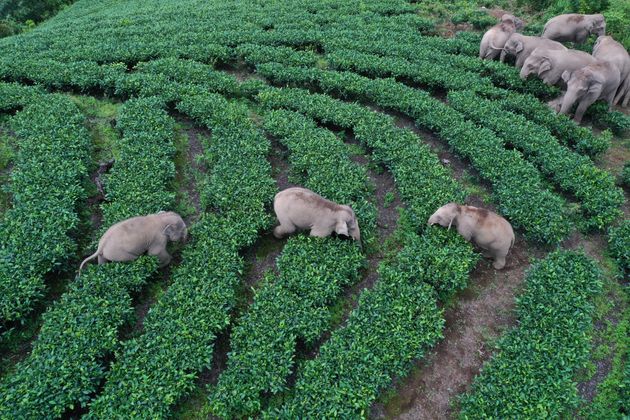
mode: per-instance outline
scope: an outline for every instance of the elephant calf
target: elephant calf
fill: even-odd
[[[549,39],[533,36],[528,36],[518,33],[513,33],[507,41],[501,53],[500,61],[503,62],[506,55],[512,55],[516,57],[515,67],[522,68],[525,61],[536,48],[544,48],[548,50],[558,50],[567,51],[566,47],[560,43]]]
[[[501,22],[491,28],[486,32],[481,40],[479,58],[484,59],[493,59],[497,57],[501,51],[509,37],[518,29],[522,28],[523,24],[521,20],[510,14],[504,14],[501,19]]]
[[[82,262],[79,269],[79,273],[88,261],[98,257],[98,263],[102,264],[111,261],[121,262],[134,260],[145,253],[159,257],[160,267],[166,266],[172,258],[166,249],[167,241],[185,241],[187,237],[187,229],[185,223],[176,212],[160,212],[155,214],[135,217],[116,223],[107,230],[100,239],[97,251]]]
[[[554,85],[563,80],[561,77],[564,71],[572,72],[594,63],[598,60],[589,54],[582,51],[574,50],[551,50],[545,47],[541,47],[535,49],[525,61],[521,70],[520,75],[521,79],[525,79],[531,74],[537,74],[547,85]]]
[[[428,225],[438,224],[445,227],[456,226],[458,233],[468,241],[472,241],[479,247],[484,250],[483,255],[494,259],[494,268],[498,270],[505,266],[505,259],[515,240],[514,232],[509,222],[502,217],[493,212],[472,206],[460,205],[456,203],[448,203],[437,210],[428,220]]]
[[[310,236],[323,237],[331,235],[333,231],[338,234],[352,237],[355,241],[360,241],[360,231],[357,219],[351,207],[332,202],[305,188],[294,187],[286,189],[275,195],[274,202],[274,210],[280,223],[273,231],[274,236],[279,239],[300,229],[310,229]]]

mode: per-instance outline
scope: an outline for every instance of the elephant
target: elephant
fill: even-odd
[[[500,271],[505,265],[505,260],[508,253],[515,241],[515,236],[511,225],[507,220],[493,212],[485,209],[455,203],[451,202],[439,208],[428,220],[428,226],[436,224],[450,229],[451,225],[456,226],[458,233],[465,239],[474,243],[483,250],[484,256],[494,259],[493,267]]]
[[[535,73],[548,85],[554,85],[563,80],[561,77],[564,71],[574,71],[593,63],[597,61],[594,57],[587,53],[575,50],[552,50],[540,47],[534,50],[524,63],[520,73],[521,79],[526,79],[530,74]]]
[[[597,60],[597,62],[580,69],[572,72],[566,71],[562,72],[562,78],[567,84],[567,89],[562,102],[560,113],[564,114],[568,114],[575,102],[579,102],[574,118],[577,123],[581,122],[584,113],[590,105],[599,99],[605,99],[611,108],[616,93],[620,83],[620,74],[618,69],[613,63],[601,60]]]
[[[509,37],[518,29],[522,28],[523,24],[521,20],[510,14],[504,14],[501,19],[501,22],[489,29],[484,35],[480,44],[480,49],[479,58],[484,59],[493,59],[497,57]]]
[[[528,36],[518,33],[513,33],[505,44],[501,54],[500,61],[504,62],[506,55],[512,55],[516,57],[515,67],[522,68],[525,61],[535,49],[541,47],[550,50],[558,50],[567,51],[566,47],[560,43],[549,39],[532,36]]]
[[[174,212],[160,212],[155,214],[133,217],[119,222],[111,226],[100,238],[97,251],[82,262],[79,269],[79,273],[88,261],[98,257],[98,265],[111,261],[121,262],[134,260],[145,252],[158,257],[161,268],[169,264],[172,258],[166,249],[167,241],[184,241],[188,238],[186,225],[181,216]]]
[[[599,36],[593,48],[593,56],[601,60],[605,60],[614,64],[618,69],[620,73],[620,83],[613,101],[613,105],[616,105],[622,101],[622,106],[625,108],[630,100],[630,56],[622,44],[616,41],[610,36]]]
[[[360,242],[360,232],[359,225],[354,212],[350,206],[337,204],[324,198],[310,190],[298,187],[291,187],[276,194],[273,204],[275,212],[280,224],[273,231],[274,236],[279,239],[300,229],[310,229],[310,236],[325,237],[331,235],[333,231],[340,235],[350,236],[353,240]]]
[[[588,39],[589,35],[594,34],[597,36],[605,35],[606,24],[603,14],[597,14],[587,15],[579,14],[564,14],[551,18],[545,25],[541,37],[561,42],[574,42],[580,44],[584,43]]]

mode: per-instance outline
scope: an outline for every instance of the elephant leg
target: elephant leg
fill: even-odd
[[[159,260],[159,268],[162,268],[169,264],[172,258],[170,254],[167,252],[165,248],[160,248],[162,249],[150,249],[148,253],[150,255],[157,256]]]
[[[331,229],[323,228],[319,226],[313,226],[310,232],[310,236],[319,237],[326,237],[331,235],[332,231]]]
[[[526,59],[525,54],[519,54],[517,57],[515,64],[515,67],[519,69],[520,69],[523,67],[525,59]]]
[[[278,239],[281,239],[287,235],[293,233],[296,229],[294,225],[292,224],[286,223],[288,224],[281,224],[275,227],[273,231],[273,235]]]
[[[104,264],[110,261],[103,256],[101,255],[98,255],[98,263],[99,265]]]
[[[574,119],[577,123],[581,123],[584,114],[588,108],[594,101],[589,98],[583,98],[583,99],[579,104],[576,110],[575,114]]]
[[[505,257],[506,256],[497,256],[494,261],[493,266],[496,270],[500,270],[500,269],[504,268],[506,262]]]

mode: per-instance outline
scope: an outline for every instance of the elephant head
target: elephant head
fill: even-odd
[[[344,205],[339,206],[341,209],[337,212],[337,216],[335,228],[335,232],[339,235],[343,235],[351,237],[354,241],[360,241],[360,231],[357,219],[354,212],[350,206]]]
[[[567,84],[567,90],[562,101],[560,113],[564,114],[568,114],[573,106],[577,102],[584,103],[589,105],[597,100],[600,96],[606,82],[602,73],[592,66],[588,66],[572,72],[566,71],[562,72],[562,78]],[[585,110],[581,105],[575,115],[575,120],[580,123],[582,115]]]
[[[601,14],[596,14],[594,15],[589,15],[590,21],[587,26],[589,33],[597,36],[601,36],[605,35],[606,26],[605,17]]]
[[[524,80],[531,74],[536,74],[541,77],[552,68],[552,63],[550,57],[543,52],[537,49],[525,60],[524,64],[520,72],[520,78]]]
[[[516,55],[523,51],[524,47],[523,39],[521,34],[514,33],[508,40],[504,46],[504,51],[508,54],[512,55]]]
[[[513,24],[517,31],[523,27],[523,21],[520,19],[511,14],[503,14],[501,18],[501,22],[504,23]]]
[[[177,213],[173,212],[161,212],[157,214],[163,225],[162,233],[167,237],[169,241],[186,241],[187,237],[187,229],[184,221]]]
[[[428,225],[433,225],[437,223],[441,226],[450,228],[453,223],[457,224],[457,218],[461,212],[461,207],[456,203],[449,203],[439,208],[428,220]]]

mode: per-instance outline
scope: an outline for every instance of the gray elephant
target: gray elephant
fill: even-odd
[[[515,240],[514,232],[509,222],[495,213],[485,209],[453,203],[448,203],[437,210],[428,220],[428,225],[438,224],[444,227],[456,226],[458,233],[464,237],[467,241],[471,241],[483,250],[484,256],[494,259],[493,267],[498,270],[504,268],[506,257]]]
[[[494,59],[499,55],[507,39],[518,29],[522,28],[523,24],[521,20],[510,14],[504,14],[501,19],[501,22],[489,29],[484,35],[480,44],[480,50],[479,57],[482,59]]]
[[[584,52],[575,50],[552,50],[540,47],[534,50],[524,63],[520,73],[521,79],[525,79],[532,73],[537,74],[547,85],[554,85],[559,82],[563,83],[561,77],[563,72],[567,71],[571,72],[596,62],[594,57]]]
[[[568,114],[575,102],[579,102],[574,118],[577,123],[581,122],[584,113],[592,103],[599,99],[605,99],[611,108],[620,80],[620,74],[618,69],[613,63],[606,61],[598,60],[597,62],[588,66],[572,72],[567,71],[563,72],[562,77],[567,84],[567,89],[562,102],[560,113],[564,114]]]
[[[185,241],[187,237],[187,229],[185,223],[176,212],[161,212],[150,215],[133,217],[114,224],[104,233],[99,242],[97,251],[82,262],[79,269],[79,273],[88,261],[98,257],[98,263],[102,264],[111,261],[121,262],[134,260],[144,253],[158,257],[161,267],[168,265],[172,258],[166,249],[167,241]]]
[[[513,33],[505,44],[501,54],[500,60],[502,63],[507,55],[515,56],[516,58],[515,66],[520,69],[522,68],[525,61],[536,48],[545,48],[549,50],[558,50],[567,51],[566,47],[560,43],[549,39],[533,36],[528,36],[518,33]]]
[[[608,61],[614,64],[620,72],[620,84],[618,88],[613,101],[613,105],[617,105],[621,101],[622,106],[625,108],[630,100],[630,56],[622,44],[616,41],[611,36],[599,36],[594,46],[592,55],[598,59]]]
[[[588,39],[589,35],[593,34],[597,36],[605,35],[606,24],[603,14],[597,14],[587,15],[579,14],[562,14],[551,19],[545,24],[542,37],[561,42],[568,42],[583,43]]]
[[[279,239],[300,229],[310,230],[310,236],[325,237],[331,235],[333,231],[338,234],[352,237],[355,241],[360,241],[360,232],[359,225],[354,212],[351,207],[335,203],[324,198],[310,190],[304,188],[292,187],[277,193],[274,199],[274,210],[280,223],[273,231],[274,236]]]

